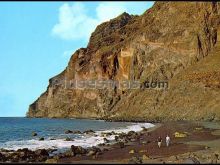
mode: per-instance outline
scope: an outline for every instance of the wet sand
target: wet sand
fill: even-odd
[[[108,149],[108,151],[103,151],[102,154],[96,157],[92,156],[83,156],[66,158],[62,158],[57,161],[60,163],[97,163],[132,163],[131,159],[135,157],[141,158],[143,163],[180,163],[192,163],[198,161],[193,156],[189,157],[194,153],[197,153],[203,150],[202,157],[206,152],[210,154],[214,151],[211,146],[207,146],[206,144],[213,143],[212,146],[217,146],[217,148],[220,148],[220,135],[216,133],[220,130],[220,128],[205,127],[205,124],[198,122],[168,122],[159,124],[154,128],[147,131],[143,131],[139,139],[137,139],[133,142],[126,143],[124,148],[120,148],[118,145],[114,145],[103,147]],[[165,146],[165,138],[168,134],[171,138],[171,145],[168,147]],[[161,149],[157,147],[157,139],[160,135],[163,140]],[[183,133],[187,135],[186,137],[175,137],[175,132]],[[134,153],[128,153],[132,150],[134,150]],[[210,159],[206,161],[211,161]]]

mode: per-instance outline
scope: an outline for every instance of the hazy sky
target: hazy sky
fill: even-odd
[[[141,14],[153,5],[153,2],[145,2],[140,2],[0,2],[0,87],[0,117],[5,116],[24,116],[28,109],[28,106],[39,97],[41,93],[45,91],[47,87],[49,78],[54,76],[64,70],[72,53],[80,47],[86,47],[90,34],[94,31],[96,26],[102,22],[115,17],[125,11],[131,14]]]

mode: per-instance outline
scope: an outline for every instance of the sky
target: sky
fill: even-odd
[[[94,2],[0,2],[0,117],[24,117],[28,109],[29,105],[35,101],[47,88],[49,79],[64,70],[67,65],[70,58],[74,51],[82,47],[86,47],[91,33],[95,30],[96,26],[101,23],[113,18],[124,12],[131,14],[139,15],[152,6],[154,2],[147,1],[135,2],[101,2],[98,1]]]

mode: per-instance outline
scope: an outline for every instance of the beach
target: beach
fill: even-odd
[[[146,128],[141,131],[134,132],[133,130],[126,133],[107,132],[102,134],[102,136],[107,138],[115,133],[119,137],[112,141],[105,140],[105,142],[93,147],[86,148],[74,146],[69,146],[70,149],[62,153],[52,154],[51,150],[44,150],[49,153],[44,155],[41,160],[36,158],[22,160],[19,156],[20,153],[26,153],[26,157],[28,158],[28,154],[33,156],[34,151],[24,151],[21,150],[17,151],[13,151],[10,153],[17,153],[17,159],[13,159],[13,155],[10,160],[9,151],[8,154],[8,161],[5,157],[5,162],[25,162],[70,163],[82,164],[87,163],[125,163],[123,164],[132,163],[202,163],[212,163],[219,162],[218,157],[220,153],[219,145],[220,143],[220,123],[204,122],[197,122],[182,121],[178,122],[174,122],[154,123],[155,126],[150,128]],[[165,140],[166,135],[171,136],[171,143],[169,147],[166,147]],[[158,148],[157,143],[157,139],[160,135],[163,139],[161,148]],[[7,151],[3,151],[0,155],[6,155]],[[37,154],[45,153],[38,150]]]

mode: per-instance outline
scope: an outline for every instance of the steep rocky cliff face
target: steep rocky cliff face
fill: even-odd
[[[148,10],[140,16],[135,16],[124,13],[116,18],[102,24],[98,26],[92,34],[89,42],[87,48],[82,48],[76,51],[72,56],[65,70],[58,75],[50,79],[48,89],[30,106],[27,117],[64,117],[87,118],[96,118],[120,120],[131,120],[135,121],[144,120],[152,121],[165,120],[220,120],[220,46],[219,42],[220,4],[215,2],[156,2],[153,7]],[[167,81],[170,86],[166,89],[123,89],[119,88],[109,89],[75,89],[67,88],[61,83],[54,86],[52,82],[68,81],[73,80],[95,80],[108,79],[120,81],[125,80],[137,80],[144,84],[146,82]]]

